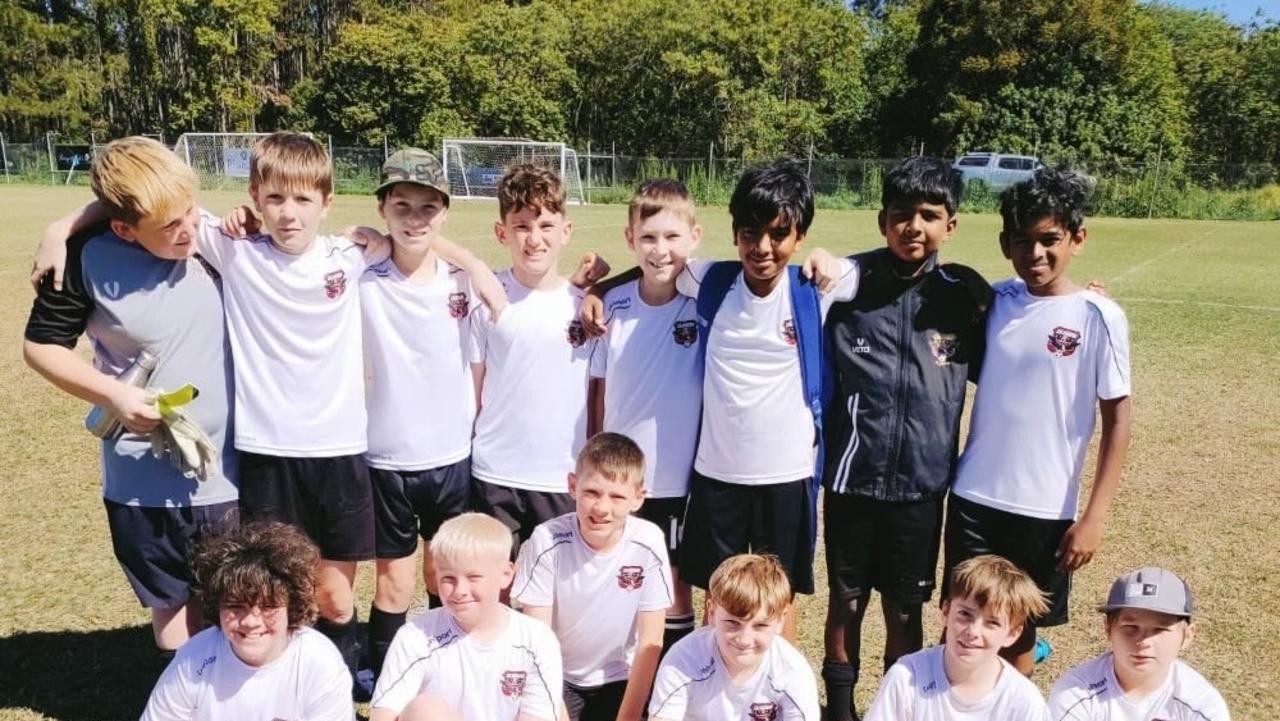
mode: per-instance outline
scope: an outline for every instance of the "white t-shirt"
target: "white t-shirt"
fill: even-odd
[[[195,635],[180,648],[157,682],[140,721],[354,721],[355,716],[351,698],[352,679],[339,651],[326,637],[310,628],[303,627],[296,630],[282,656],[260,668],[246,665],[235,655],[220,628],[213,626]]]
[[[943,657],[945,646],[938,645],[902,657],[887,673],[864,721],[1045,721],[1047,713],[1046,705],[1036,685],[1000,658],[1001,671],[995,686],[984,698],[969,704],[955,697],[945,672]]]
[[[557,719],[562,703],[562,668],[559,646],[552,632],[545,624],[504,607],[508,625],[500,637],[490,643],[482,644],[467,636],[444,608],[431,609],[413,618],[398,631],[391,645],[372,697],[371,708],[388,708],[399,714],[417,695],[428,693],[439,697],[468,720],[513,721],[521,714],[549,721]]]
[[[612,289],[603,299],[609,330],[597,345],[591,359],[591,377],[606,379],[603,429],[629,436],[645,454],[647,496],[654,498],[677,498],[686,496],[697,444],[703,384],[695,299],[681,294],[661,306],[649,306],[640,297],[638,280]]]
[[[986,335],[987,345],[972,416],[968,441],[958,463],[953,493],[975,503],[1024,516],[1053,520],[1075,519],[1077,513],[1080,479],[1094,426],[1097,400],[1121,398],[1130,394],[1129,334],[1125,314],[1113,301],[1086,289],[1065,296],[1039,297],[1030,294],[1021,280],[997,282]]]
[[[1229,721],[1230,717],[1225,701],[1217,690],[1195,670],[1181,661],[1175,662],[1169,677],[1159,689],[1140,701],[1127,699],[1114,674],[1113,654],[1109,651],[1068,671],[1053,686],[1048,703],[1051,721],[1212,721]]]
[[[510,302],[494,324],[485,305],[478,305],[473,309],[470,327],[470,362],[485,365],[480,408],[473,441],[472,472],[477,479],[502,486],[545,492],[567,493],[567,474],[573,470],[577,452],[585,442],[589,361],[595,342],[587,340],[577,313],[584,293],[567,282],[553,290],[532,290],[518,283],[509,270],[498,274]]]
[[[789,274],[784,274],[768,296],[760,298],[749,289],[740,271],[714,318],[707,343],[704,374],[702,426],[694,467],[700,474],[724,482],[747,485],[775,484],[810,478],[814,472],[815,433],[813,419],[805,395],[793,321]],[[856,293],[859,275],[855,264],[846,260],[843,278],[836,289],[823,297],[823,316],[833,301],[851,299]],[[676,282],[681,293],[696,298],[701,280],[713,261],[691,260]]]
[[[580,535],[576,513],[568,513],[538,525],[520,551],[511,597],[523,605],[553,607],[552,628],[560,643],[566,681],[582,687],[593,687],[628,679],[638,640],[637,614],[648,611],[664,611],[674,603],[671,572],[663,531],[654,524],[634,516],[629,518],[615,547],[602,554],[589,547]]]
[[[734,686],[717,650],[713,627],[703,627],[686,636],[671,648],[658,669],[649,706],[649,718],[658,721],[820,721],[816,682],[812,669],[802,654],[780,636],[774,638],[768,652],[754,675],[741,687]]]
[[[365,459],[371,467],[390,470],[426,470],[458,462],[470,454],[475,397],[468,354],[470,307],[473,295],[468,274],[438,259],[435,278],[424,284],[408,280],[390,258],[368,268],[360,278],[360,303],[362,312],[365,359],[370,375],[368,399],[368,448]]]
[[[277,250],[265,234],[237,240],[219,232],[217,218],[205,213],[198,241],[199,251],[223,277],[224,309],[234,358],[235,390],[235,446],[242,451],[286,457],[327,457],[363,453],[366,449],[366,420],[359,297],[355,284],[366,266],[362,247],[340,236],[318,236],[310,248],[298,256]]]

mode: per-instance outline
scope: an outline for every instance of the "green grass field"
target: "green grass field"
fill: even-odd
[[[1044,691],[1068,667],[1104,649],[1100,618],[1092,610],[1116,574],[1143,564],[1164,564],[1187,576],[1196,593],[1198,633],[1187,659],[1222,690],[1236,719],[1280,718],[1280,491],[1280,275],[1280,224],[1099,219],[1091,222],[1088,243],[1072,269],[1076,280],[1103,279],[1131,322],[1136,418],[1127,471],[1098,557],[1075,577],[1071,624],[1048,632],[1056,653],[1034,676]],[[0,367],[0,535],[0,720],[55,719],[82,721],[137,718],[159,669],[152,656],[148,615],[138,607],[112,555],[100,498],[96,445],[80,425],[88,405],[58,392],[24,366],[18,346],[33,294],[26,278],[35,243],[44,224],[90,197],[85,188],[0,187],[0,211],[6,238],[0,245],[0,331],[11,341]],[[945,255],[996,280],[1011,273],[996,244],[997,216],[964,216]],[[623,206],[586,206],[570,210],[576,226],[571,249],[600,251],[619,269],[630,266],[622,239]],[[820,211],[807,241],[844,254],[880,245],[873,212]],[[507,265],[492,235],[497,205],[478,201],[453,208],[447,235],[464,243],[498,267]],[[866,709],[879,682],[882,630],[873,613],[868,615],[858,707]],[[800,644],[815,667],[821,662],[824,595],[800,600]],[[372,198],[340,196],[326,224],[331,229],[377,221]],[[701,255],[730,255],[727,211],[711,207],[701,213],[706,232]],[[241,194],[208,192],[201,200],[218,213],[246,200]],[[371,573],[364,569],[359,587],[363,617],[371,594]],[[930,612],[926,634],[936,638],[937,618]]]

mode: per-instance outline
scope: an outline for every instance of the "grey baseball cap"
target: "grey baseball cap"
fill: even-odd
[[[1156,567],[1144,567],[1117,578],[1112,584],[1106,603],[1097,609],[1102,612],[1109,612],[1127,608],[1148,610],[1188,618],[1192,615],[1193,601],[1190,589],[1185,580],[1168,570]]]
[[[430,188],[442,194],[447,206],[450,199],[449,186],[442,167],[437,158],[430,153],[419,148],[411,147],[400,149],[390,155],[383,164],[381,175],[380,184],[375,190],[375,194],[381,197],[390,186],[400,183],[411,183]]]

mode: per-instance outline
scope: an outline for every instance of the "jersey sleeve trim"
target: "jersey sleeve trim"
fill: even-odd
[[[570,542],[567,538],[562,540],[554,541],[551,546],[539,553],[530,566],[528,574],[523,585],[518,591],[513,589],[511,597],[518,600],[522,600],[522,597],[533,581],[535,574],[543,560],[546,556],[560,547]],[[540,603],[532,603],[529,605],[545,605]]]

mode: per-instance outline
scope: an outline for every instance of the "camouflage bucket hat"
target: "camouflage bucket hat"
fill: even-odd
[[[382,197],[390,186],[400,183],[411,183],[430,188],[442,194],[447,206],[450,199],[449,186],[442,167],[435,156],[421,149],[412,147],[398,150],[388,157],[382,168],[380,184],[375,190],[375,194]]]

